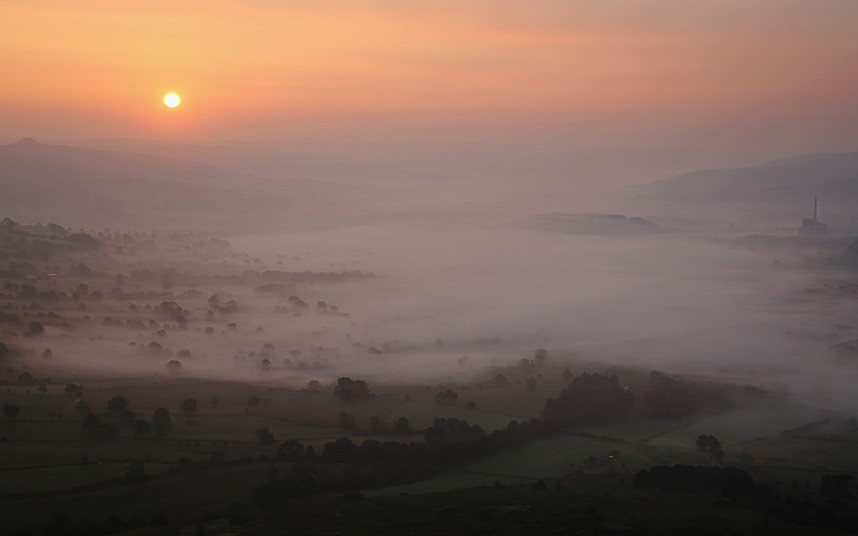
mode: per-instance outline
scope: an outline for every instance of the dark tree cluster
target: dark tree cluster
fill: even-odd
[[[89,434],[95,437],[106,439],[117,439],[120,435],[120,427],[114,424],[103,422],[101,417],[93,413],[87,413],[82,422],[82,429]]]
[[[757,490],[757,485],[753,478],[746,472],[740,469],[731,467],[695,466],[678,464],[673,466],[661,465],[639,471],[634,477],[634,486],[638,488],[657,488],[674,491],[720,490],[723,497],[744,497],[754,494]]]
[[[334,389],[334,394],[339,398],[345,402],[351,402],[357,400],[361,400],[369,398],[371,394],[367,385],[363,380],[353,380],[348,377],[342,377],[337,380],[337,384]]]
[[[11,420],[15,419],[18,415],[21,409],[19,405],[12,403],[3,405],[3,412],[6,419]]]
[[[450,389],[447,389],[438,393],[435,398],[436,402],[440,403],[444,403],[448,404],[455,405],[458,399],[458,394]]]
[[[716,385],[693,384],[672,378],[666,374],[653,370],[649,375],[647,385],[641,401],[641,413],[646,416],[658,418],[675,418],[693,414],[707,407],[722,407],[729,404],[728,392],[726,386]]]
[[[260,428],[255,431],[256,438],[260,445],[268,445],[274,443],[274,436],[272,432],[267,428]]]
[[[702,434],[696,439],[696,443],[698,450],[708,452],[720,462],[724,458],[724,453],[720,441],[713,435]]]
[[[546,402],[542,414],[543,418],[556,419],[566,424],[576,426],[597,424],[617,420],[631,415],[634,408],[634,396],[621,386],[616,375],[609,376],[600,374],[591,374],[585,373],[572,380],[566,388],[562,390],[557,399],[549,398]]]
[[[685,465],[666,466],[662,465],[639,471],[634,477],[634,487],[642,489],[655,488],[673,492],[699,493],[714,492],[722,497],[716,504],[723,506],[730,504],[759,512],[763,517],[777,517],[804,528],[819,528],[828,531],[839,530],[854,534],[858,528],[858,509],[850,489],[854,480],[849,474],[827,474],[822,477],[819,489],[812,488],[808,483],[803,487],[795,480],[791,489],[779,489],[757,482],[745,471],[731,467],[696,467]]]
[[[507,428],[487,435],[480,428],[455,419],[436,419],[432,427],[425,432],[432,442],[418,443],[382,442],[370,439],[358,445],[346,437],[325,445],[322,455],[318,457],[312,447],[305,447],[296,440],[285,441],[277,449],[278,457],[293,463],[291,472],[284,476],[269,473],[267,481],[253,491],[254,503],[261,507],[271,507],[283,499],[323,492],[348,492],[359,489],[402,484],[425,478],[451,465],[525,444],[535,439],[557,433],[556,423],[534,419],[522,424],[512,421]]]

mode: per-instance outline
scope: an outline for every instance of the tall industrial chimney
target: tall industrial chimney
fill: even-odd
[[[814,197],[814,210],[813,219],[816,220],[818,219],[818,198],[816,197]]]

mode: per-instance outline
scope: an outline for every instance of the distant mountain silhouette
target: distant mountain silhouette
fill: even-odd
[[[342,197],[342,186],[313,181],[277,181],[231,172],[199,162],[150,155],[89,149],[64,145],[48,145],[29,137],[8,145],[0,145],[0,183],[2,187],[0,198],[0,214],[29,221],[38,219],[74,222],[81,225],[127,225],[203,227],[226,225],[226,221],[236,218],[247,221],[274,221],[288,214],[295,216],[312,201],[334,202]]]

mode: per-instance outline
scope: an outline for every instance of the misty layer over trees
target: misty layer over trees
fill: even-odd
[[[15,195],[0,202],[0,342],[3,461],[0,509],[20,508],[32,518],[7,517],[2,527],[52,534],[179,530],[225,533],[237,525],[259,534],[297,501],[320,511],[369,495],[390,498],[425,492],[460,493],[492,520],[510,515],[496,501],[519,500],[521,519],[537,520],[567,493],[617,493],[620,524],[639,530],[644,524],[633,498],[670,491],[684,494],[691,510],[708,511],[716,495],[741,526],[753,526],[762,511],[787,527],[845,528],[852,513],[856,400],[852,393],[858,365],[858,242],[852,214],[842,208],[857,201],[855,155],[807,157],[740,170],[692,173],[630,192],[590,191],[558,199],[559,182],[526,193],[508,184],[400,181],[394,171],[371,186],[248,174],[182,158],[49,145],[26,140],[0,148],[4,186]],[[604,530],[594,513],[565,510],[570,522]],[[828,225],[829,234],[799,234],[803,218]],[[202,490],[194,501],[176,498],[186,489]],[[420,498],[408,508],[426,509],[433,499]]]

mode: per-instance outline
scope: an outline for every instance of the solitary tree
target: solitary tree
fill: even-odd
[[[6,418],[11,420],[16,418],[20,411],[20,407],[17,405],[12,403],[4,405],[3,410],[4,414]]]
[[[441,403],[445,403],[455,405],[458,399],[458,394],[450,389],[446,390],[438,393],[435,398],[437,402]]]
[[[25,335],[33,337],[39,336],[43,334],[45,330],[44,325],[39,322],[33,321],[28,324],[27,331]]]
[[[394,431],[396,434],[400,434],[404,435],[412,433],[412,428],[408,420],[404,417],[400,417],[394,421]]]
[[[198,402],[192,398],[188,398],[181,403],[180,408],[184,414],[192,414],[196,412],[198,408]]]
[[[129,400],[125,397],[121,395],[116,395],[108,401],[106,406],[108,411],[118,416],[121,412],[128,410],[129,404]]]
[[[165,408],[157,408],[154,413],[152,419],[152,426],[156,435],[160,437],[166,434],[170,427],[171,421],[171,416],[169,411]]]
[[[696,443],[699,450],[709,452],[719,462],[723,459],[724,453],[720,441],[713,435],[702,434],[696,439]]]
[[[268,428],[260,428],[255,431],[256,437],[260,444],[265,445],[272,444],[274,441],[274,435],[270,432]]]

